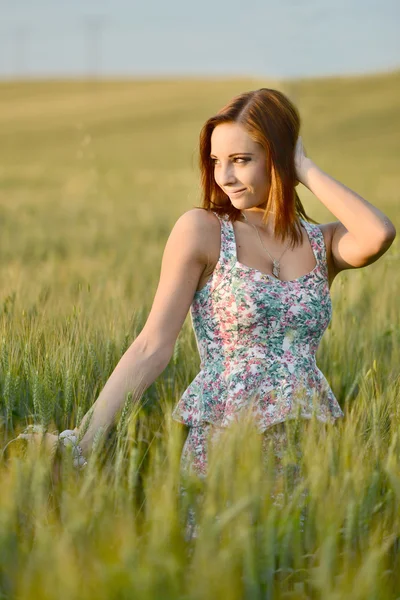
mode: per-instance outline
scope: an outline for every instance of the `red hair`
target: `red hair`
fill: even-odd
[[[291,101],[281,92],[274,89],[262,88],[257,90],[244,93],[235,97],[214,116],[210,117],[203,126],[200,133],[200,149],[199,162],[203,195],[201,208],[212,210],[221,215],[226,214],[232,222],[238,219],[241,211],[233,206],[228,195],[216,184],[214,177],[214,167],[210,157],[212,132],[218,124],[234,122],[243,126],[251,138],[265,149],[267,157],[266,167],[271,183],[262,222],[267,222],[270,211],[275,212],[275,234],[283,240],[290,237],[292,247],[301,242],[300,218],[317,223],[307,215],[295,189],[297,184],[294,157],[294,152],[300,129],[300,117],[298,111]]]

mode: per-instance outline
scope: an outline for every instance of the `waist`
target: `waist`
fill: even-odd
[[[233,356],[229,359],[225,361],[224,370],[226,377],[230,377],[234,373],[241,370],[245,370],[251,373],[255,374],[260,370],[273,372],[279,370],[282,375],[282,370],[290,373],[294,373],[298,371],[305,371],[317,369],[315,353],[310,350],[309,344],[305,344],[285,349],[282,348],[268,351],[257,347],[241,349],[236,350]]]

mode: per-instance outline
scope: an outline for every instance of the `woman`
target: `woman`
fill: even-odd
[[[200,162],[203,193],[202,207],[189,210],[176,221],[165,247],[159,283],[151,311],[143,329],[121,359],[92,408],[78,429],[61,433],[63,440],[74,445],[78,467],[84,465],[97,430],[108,430],[130,391],[135,402],[168,365],[180,330],[190,309],[201,360],[201,370],[186,390],[173,412],[173,417],[190,427],[182,454],[182,468],[205,476],[207,469],[207,440],[210,433],[218,431],[236,421],[250,406],[257,426],[267,442],[272,441],[278,458],[280,445],[285,444],[284,423],[300,411],[301,418],[310,419],[314,413],[321,422],[335,422],[343,413],[326,379],[316,365],[315,357],[321,338],[331,319],[330,286],[341,270],[364,267],[374,262],[388,250],[396,235],[395,227],[383,212],[321,170],[306,154],[299,134],[300,120],[298,112],[286,96],[277,90],[264,88],[236,96],[203,126],[200,136]],[[339,220],[319,225],[307,216],[295,189],[299,182],[306,186]],[[57,436],[47,438],[50,446],[58,444]],[[87,429],[78,446],[76,438]]]

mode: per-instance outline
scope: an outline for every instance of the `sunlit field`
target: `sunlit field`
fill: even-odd
[[[148,599],[176,600],[313,598],[327,600],[381,600],[400,597],[400,241],[399,234],[386,254],[371,266],[339,273],[332,286],[333,319],[318,349],[317,361],[346,414],[324,437],[318,422],[310,421],[302,439],[304,479],[291,496],[285,496],[290,477],[276,478],[272,461],[266,472],[260,461],[259,440],[244,423],[215,448],[209,482],[189,481],[185,497],[180,494],[179,459],[188,429],[170,418],[172,409],[199,369],[199,358],[188,314],[168,367],[146,391],[138,408],[127,402],[104,444],[100,441],[85,470],[77,473],[66,459],[56,479],[47,456],[33,451],[24,456],[11,453],[0,465],[0,598],[25,600]],[[41,423],[50,431],[74,428],[98,396],[122,355],[144,326],[156,291],[164,245],[178,216],[201,202],[197,152],[199,131],[204,121],[237,93],[261,87],[279,88],[295,102],[302,118],[301,133],[308,155],[324,170],[383,210],[400,232],[400,76],[400,72],[377,76],[284,82],[268,80],[175,80],[28,82],[0,84],[0,448],[31,423]],[[338,219],[301,184],[297,189],[308,214],[320,223]],[[189,504],[196,506],[200,527],[197,536],[189,540],[184,531]],[[282,491],[284,502],[273,503],[272,488]]]

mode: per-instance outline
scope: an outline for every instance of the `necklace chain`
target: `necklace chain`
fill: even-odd
[[[241,211],[241,213],[245,219],[247,223],[251,225],[256,231],[260,242],[262,247],[269,256],[273,262],[273,265],[272,272],[275,277],[279,279],[280,267],[280,261],[283,255],[286,251],[288,249],[289,245],[287,246],[279,258],[279,260],[273,258],[265,247],[262,241],[258,230],[256,226],[248,221],[248,220],[245,214]]]

